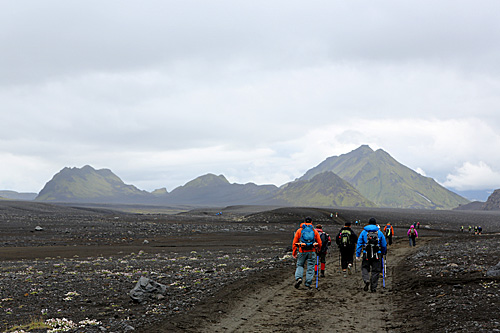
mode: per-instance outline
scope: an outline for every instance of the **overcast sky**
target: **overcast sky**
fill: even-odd
[[[166,186],[168,191],[206,173],[223,174],[231,183],[283,184],[296,178],[328,157],[347,153],[363,144],[386,151],[403,164],[430,177],[454,191],[500,189],[500,1],[441,0],[437,1],[309,1],[165,0],[117,1],[18,0],[0,1],[0,190],[37,193],[61,168],[90,166],[110,169],[126,183],[148,191]]]

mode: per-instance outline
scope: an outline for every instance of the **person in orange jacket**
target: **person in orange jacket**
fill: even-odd
[[[306,217],[304,221],[300,226],[295,233],[292,245],[292,255],[297,261],[295,276],[295,288],[299,288],[302,282],[304,271],[304,265],[307,264],[306,275],[306,279],[304,284],[306,288],[311,289],[311,285],[314,277],[314,272],[316,261],[316,250],[321,248],[322,242],[319,234],[312,224],[312,220],[310,217]]]
[[[386,223],[388,224],[383,228],[384,234],[387,240],[387,244],[390,245],[392,245],[392,238],[394,235],[394,230],[391,224],[390,223]]]

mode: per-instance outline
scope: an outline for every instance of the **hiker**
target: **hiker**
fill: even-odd
[[[371,292],[376,292],[379,277],[382,270],[382,256],[386,254],[387,250],[387,245],[385,237],[382,231],[378,230],[375,218],[370,218],[369,223],[360,234],[357,242],[356,255],[356,260],[361,260],[361,252],[363,252],[362,271],[362,277],[365,284],[364,291],[368,291],[369,287]]]
[[[477,235],[478,229],[478,227],[476,226],[474,226],[474,235]]]
[[[355,232],[351,228],[351,222],[346,222],[344,227],[340,229],[340,230],[336,238],[336,242],[339,248],[341,261],[341,266],[344,276],[347,277],[347,269],[349,274],[351,274],[351,269],[352,269],[354,253],[357,240],[357,236]]]
[[[322,247],[317,250],[317,254],[319,258],[321,272],[320,277],[325,277],[326,256],[327,254],[328,248],[331,244],[331,239],[330,235],[323,231],[321,223],[316,225],[316,230],[317,230],[320,236],[322,245],[320,246]],[[315,267],[315,271],[317,274],[318,270],[318,267]]]
[[[418,238],[418,234],[416,229],[415,229],[413,225],[411,225],[409,230],[408,230],[407,234],[409,238],[410,247],[412,246],[416,246],[416,238]]]
[[[388,245],[392,245],[392,239],[394,234],[394,230],[389,221],[386,226],[385,226],[383,230],[384,230],[384,234],[386,238]]]
[[[416,227],[417,225],[417,229],[419,229],[420,225],[420,221],[419,223],[418,221]]]
[[[482,227],[480,226],[478,226],[478,234],[481,235],[482,231]]]
[[[471,232],[471,228],[472,228],[470,224],[468,227],[469,234]]]
[[[460,229],[463,234],[464,231],[464,226],[462,225]]]
[[[300,226],[295,233],[292,245],[292,254],[297,260],[295,275],[295,288],[299,288],[302,281],[304,270],[304,265],[307,265],[305,285],[307,289],[312,289],[311,285],[314,277],[314,269],[316,262],[316,249],[322,247],[322,242],[319,234],[312,224],[312,220],[310,217],[306,217],[304,221]]]

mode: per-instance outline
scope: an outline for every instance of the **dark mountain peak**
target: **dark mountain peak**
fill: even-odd
[[[488,198],[485,204],[483,209],[486,210],[490,211],[493,210],[500,210],[500,189],[496,189]]]

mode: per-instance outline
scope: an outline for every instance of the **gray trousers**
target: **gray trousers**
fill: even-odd
[[[362,264],[362,276],[363,280],[366,284],[368,282],[370,283],[370,287],[373,291],[377,288],[379,276],[382,271],[382,263],[380,259],[371,259],[369,260],[363,259]],[[371,271],[371,276],[370,274]]]

